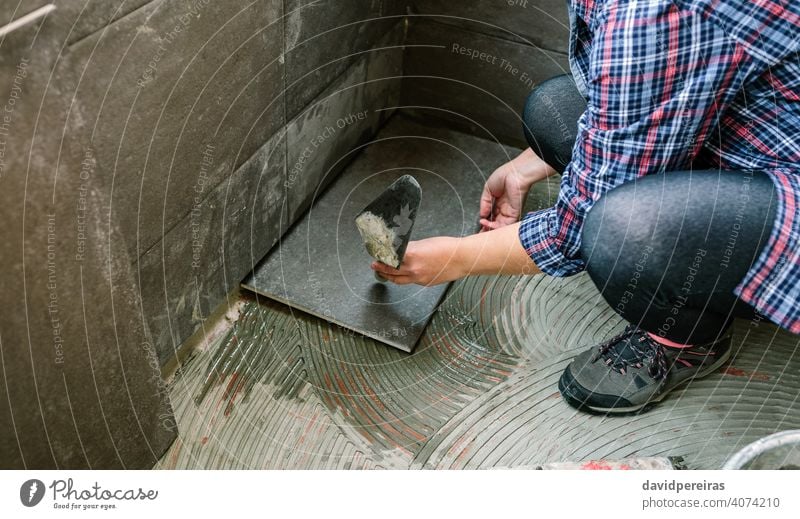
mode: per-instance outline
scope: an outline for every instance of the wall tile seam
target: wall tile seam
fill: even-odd
[[[420,14],[409,15],[409,22],[412,26],[413,31],[413,24],[424,22],[426,21],[435,24],[445,25],[451,27],[467,32],[484,36],[497,40],[518,45],[531,47],[548,52],[563,56],[567,56],[567,52],[561,49],[557,49],[536,43],[507,29],[497,26],[498,30],[509,32],[513,37],[505,38],[496,33],[478,31],[457,23],[448,23],[437,18],[444,18],[463,19],[458,17],[446,15]],[[480,23],[476,20],[468,20],[474,23]]]
[[[218,189],[228,182],[243,169],[249,166],[250,161],[255,159],[270,142],[280,134],[282,134],[281,141],[286,142],[288,123],[284,123],[276,132],[271,135],[245,160],[238,167],[234,168],[219,181],[208,189],[200,200],[199,205],[206,203]],[[133,265],[137,264],[147,255],[163,243],[166,236],[182,224],[193,213],[191,208],[179,217],[174,224],[165,229],[160,239],[157,240],[139,255],[132,260]],[[276,145],[270,157],[274,156],[280,145]],[[283,163],[285,170],[286,164],[285,152]]]
[[[325,90],[348,73],[353,65],[345,69],[331,80],[319,94],[308,102],[291,121],[286,119],[288,112],[286,96],[287,85],[286,74],[282,74],[283,89],[280,102],[285,122],[257,148],[249,157],[242,161],[240,165],[221,178],[219,182],[210,187],[199,203],[204,204],[209,198],[224,182],[228,181],[260,153],[263,147],[271,140],[280,134],[284,149],[283,163],[284,167],[284,182],[288,181],[288,141],[287,136],[290,125],[303,114],[307,112],[309,107],[318,102]],[[166,228],[160,239],[147,247],[137,258],[135,254],[131,264],[136,264],[148,254],[162,244],[165,237],[183,222],[191,213],[191,209],[176,220],[174,224]],[[286,52],[285,25],[286,16],[281,28],[282,38],[281,49],[284,57]],[[362,56],[366,56],[378,47],[374,47],[364,51]],[[291,226],[287,215],[284,221],[286,230]],[[394,25],[390,31],[394,31],[398,25]],[[398,24],[403,22],[398,20]],[[404,42],[400,46],[404,46]]]
[[[394,27],[404,22],[404,20],[409,16],[406,14],[392,14],[394,15],[379,16],[352,21],[318,33],[312,36],[307,38],[301,42],[296,43],[291,49],[287,49],[287,52],[295,49],[315,39],[338,30],[367,23],[368,22],[373,22],[390,19],[398,19],[392,27]],[[284,17],[284,22],[286,22],[286,17]],[[388,34],[389,31],[383,34]]]
[[[122,21],[126,18],[133,15],[139,11],[148,7],[155,3],[164,1],[162,0],[150,0],[150,1],[129,11],[118,16],[115,15],[119,12],[119,8],[115,13],[114,17],[103,25],[85,35],[79,35],[73,40],[67,40],[67,44],[66,46],[68,50],[72,47],[84,41]],[[82,16],[83,10],[79,16]]]
[[[371,47],[362,51],[329,62],[309,72],[298,78],[290,85],[284,83],[285,87],[284,92],[289,88],[300,84],[301,80],[309,76],[313,73],[330,64],[335,61],[342,60],[357,56],[356,61],[376,50],[391,48],[391,47],[380,47],[376,46],[380,41]],[[346,67],[339,73],[333,77],[326,84],[322,86],[317,94],[302,106],[297,109],[295,118],[308,111],[308,108],[333,84],[345,76],[353,65]],[[405,15],[399,17],[398,21],[384,34],[390,34],[403,24],[407,23],[407,19]],[[400,43],[393,47],[406,48],[408,34],[404,29]],[[405,53],[401,66],[401,70],[405,71]],[[374,20],[374,19],[360,21],[355,23],[360,23],[366,21]],[[288,116],[288,107],[285,115]],[[287,48],[284,52],[290,52]],[[293,49],[298,47],[296,45]]]

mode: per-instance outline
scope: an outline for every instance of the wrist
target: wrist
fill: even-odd
[[[557,171],[551,167],[538,156],[531,148],[527,148],[518,156],[512,160],[513,167],[521,182],[525,188],[529,188],[534,183],[557,173]]]

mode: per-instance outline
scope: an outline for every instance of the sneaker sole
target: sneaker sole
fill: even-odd
[[[564,399],[573,407],[577,409],[591,414],[602,415],[634,415],[643,413],[649,410],[664,399],[670,392],[697,378],[702,378],[714,372],[724,365],[731,358],[731,348],[728,348],[724,354],[712,365],[670,388],[644,403],[636,406],[618,407],[607,408],[592,406],[570,395],[563,384],[563,377],[559,378],[558,388]]]

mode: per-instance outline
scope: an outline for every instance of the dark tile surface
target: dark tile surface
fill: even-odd
[[[157,1],[146,5],[72,45],[61,60],[57,75],[76,70],[80,79],[72,109],[73,123],[90,135],[100,161],[109,172],[109,184],[113,183],[113,217],[120,222],[132,257],[136,259],[152,247],[192,210],[195,189],[199,186],[206,145],[214,146],[213,162],[202,180],[206,193],[229,176],[284,125],[283,94],[283,45],[282,0],[271,0],[249,3],[182,0],[173,2]]]
[[[207,316],[224,300],[226,295],[247,275],[277,241],[281,234],[281,225],[286,225],[286,205],[283,199],[285,175],[285,134],[279,133],[271,139],[249,160],[194,207],[188,216],[166,234],[165,238],[138,260],[136,268],[141,285],[143,312],[149,326],[160,362],[163,366],[186,339],[200,327]]]
[[[177,433],[172,411],[146,325],[141,320],[139,295],[120,227],[108,219],[111,193],[104,179],[110,173],[97,162],[98,153],[83,127],[71,125],[68,115],[79,71],[65,70],[53,81],[52,72],[70,25],[51,17],[44,24],[21,29],[4,39],[0,64],[0,110],[11,118],[3,121],[0,139],[3,153],[0,177],[0,219],[5,222],[0,233],[0,308],[0,461],[0,469],[139,469],[150,468],[169,446]],[[14,89],[14,103],[5,96]]]
[[[495,139],[520,147],[527,147],[522,132],[521,112],[527,95],[539,83],[549,78],[570,71],[566,55],[445,24],[422,18],[412,18],[408,38],[402,99],[404,105],[420,107],[418,111],[423,118],[439,118],[454,126],[484,138]]]
[[[551,50],[566,53],[568,49],[568,25],[567,0],[469,0],[457,2],[450,0],[409,0],[414,16],[436,21],[507,39],[536,45]]]
[[[74,21],[67,40],[71,44],[89,36],[98,31],[102,31],[107,27],[149,3],[162,3],[162,0],[59,0],[56,2],[60,16],[64,15]]]
[[[373,47],[385,45],[400,45],[402,37],[392,42],[379,43],[396,25],[402,25],[401,16],[405,13],[404,2],[397,0],[285,0],[286,15],[285,30],[286,46],[287,118],[293,118],[341,74]]]
[[[352,158],[349,152],[373,136],[399,103],[402,78],[403,49],[388,44],[402,39],[402,27],[396,24],[392,31],[383,38],[377,50],[361,55],[342,75],[338,77],[287,125],[287,172],[286,195],[289,222],[294,222],[308,207],[314,197],[318,197],[322,189],[333,180]]]
[[[440,235],[460,236],[476,231],[479,195],[486,177],[515,152],[503,146],[460,133],[417,125],[398,115],[390,122],[322,196],[314,200],[310,210],[283,238],[279,244],[243,283],[245,288],[321,317],[405,351],[412,350],[447,287],[443,285],[434,287],[402,286],[377,282],[369,265],[371,261],[362,243],[354,222],[355,216],[390,184],[404,174],[412,174],[422,186],[422,198],[412,238],[417,239]]]

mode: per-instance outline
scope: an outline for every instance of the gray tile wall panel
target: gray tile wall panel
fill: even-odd
[[[509,40],[540,46],[549,50],[566,53],[568,45],[568,27],[567,0],[464,0],[457,2],[450,0],[409,0],[412,16],[452,25]]]
[[[63,67],[79,71],[82,80],[72,107],[78,126],[90,133],[100,161],[108,171],[114,186],[113,210],[127,238],[130,255],[135,258],[148,250],[191,211],[193,196],[184,196],[197,188],[204,150],[210,144],[216,151],[205,181],[206,192],[229,176],[283,126],[282,0],[267,0],[251,3],[206,2],[202,0],[184,0],[175,2],[154,2],[70,47]]]
[[[402,101],[404,106],[415,106],[419,115],[426,118],[439,118],[456,127],[484,138],[495,139],[511,145],[526,147],[522,131],[521,112],[528,93],[541,81],[569,71],[566,55],[433,21],[417,19],[411,25],[408,36]]]
[[[365,54],[302,111],[288,124],[287,133],[288,154],[287,159],[287,197],[290,221],[296,220],[319,194],[354,157],[350,151],[373,136],[398,103],[400,97],[403,51],[398,45],[402,37],[402,24],[396,24],[394,29],[378,44],[378,50]]]
[[[405,3],[397,0],[285,0],[286,18],[286,40],[287,118],[292,119],[350,66],[373,48],[400,22],[405,11]]]

